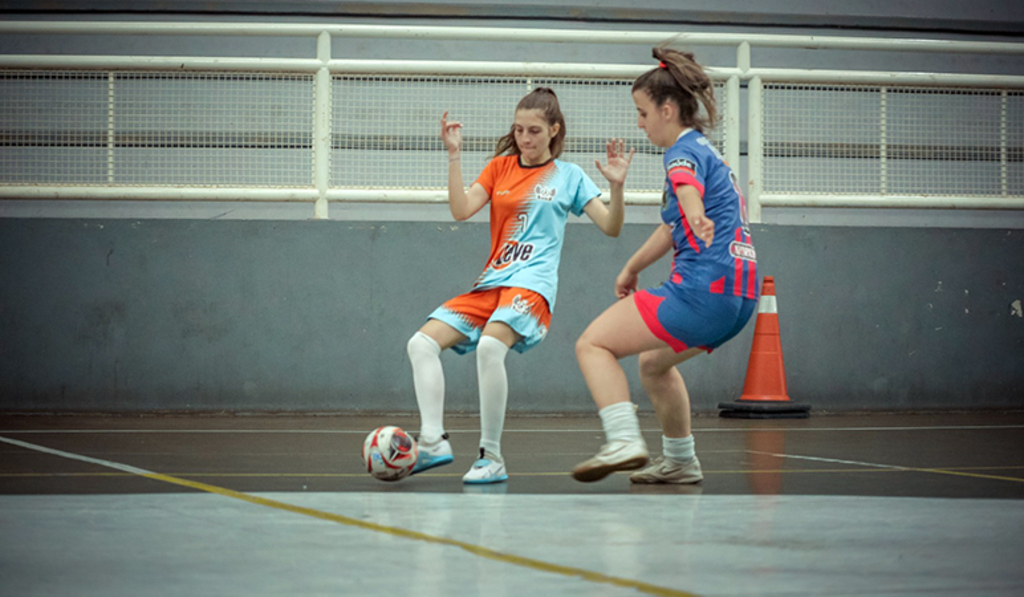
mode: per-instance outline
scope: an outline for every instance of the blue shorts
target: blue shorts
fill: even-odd
[[[669,281],[659,287],[643,290],[634,294],[634,301],[647,326],[655,336],[664,341],[677,353],[692,347],[698,347],[710,352],[738,334],[745,326],[756,309],[757,300],[732,295],[716,294],[687,290]]]

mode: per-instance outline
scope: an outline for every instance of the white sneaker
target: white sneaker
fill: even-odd
[[[480,450],[480,459],[474,462],[471,468],[463,477],[463,483],[468,484],[486,484],[503,482],[509,480],[504,463],[492,455],[487,453],[482,447]]]
[[[699,461],[696,457],[687,462],[682,462],[663,456],[658,456],[649,466],[630,475],[630,482],[640,484],[670,483],[675,484],[692,484],[700,482],[703,478],[701,467]]]
[[[447,434],[444,434],[439,441],[433,444],[418,443],[418,455],[416,464],[410,474],[414,475],[427,470],[453,462],[453,452]]]
[[[604,444],[597,455],[577,465],[572,472],[573,479],[583,482],[591,482],[601,480],[613,472],[623,470],[632,470],[640,468],[647,464],[649,457],[649,453],[643,438],[639,438],[632,440],[617,440]]]

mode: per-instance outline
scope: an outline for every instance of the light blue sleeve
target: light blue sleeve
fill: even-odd
[[[581,216],[584,212],[584,208],[593,198],[601,196],[601,191],[589,176],[578,166],[574,165],[578,176],[576,187],[576,191],[573,197],[571,208],[572,213],[577,216]]]

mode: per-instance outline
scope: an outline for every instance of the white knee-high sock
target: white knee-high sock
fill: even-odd
[[[508,389],[507,374],[504,361],[509,349],[502,341],[490,336],[482,336],[477,347],[477,367],[479,390],[481,425],[481,435],[480,446],[501,461],[501,452],[500,447],[507,402]]]
[[[429,444],[437,442],[444,433],[443,421],[445,384],[440,356],[442,349],[434,339],[421,332],[416,332],[407,344],[407,350],[412,367],[415,393],[421,418],[420,441]]]
[[[606,437],[607,442],[619,440],[631,441],[642,437],[635,407],[631,401],[626,401],[607,406],[599,410],[599,414]]]

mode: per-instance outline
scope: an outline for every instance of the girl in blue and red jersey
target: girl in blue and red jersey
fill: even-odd
[[[638,125],[655,145],[666,148],[664,159],[666,175],[660,225],[626,264],[614,282],[619,301],[594,320],[578,340],[576,350],[579,365],[599,410],[607,441],[596,456],[577,465],[572,474],[578,481],[596,481],[615,471],[641,469],[630,476],[633,483],[697,483],[703,478],[694,450],[687,389],[676,365],[701,353],[710,352],[739,333],[755,311],[757,299],[757,270],[744,199],[732,170],[703,134],[716,120],[716,107],[711,80],[690,54],[659,47],[652,52],[660,65],[637,78],[631,92],[638,111]],[[651,462],[630,397],[627,379],[618,359],[639,353],[640,378],[662,426],[663,455]],[[669,280],[660,286],[637,292],[638,274],[671,250],[675,253]]]
[[[526,95],[517,106],[511,131],[498,141],[494,157],[469,189],[464,188],[460,161],[462,138],[460,123],[441,118],[441,137],[448,151],[448,190],[450,211],[456,220],[467,220],[490,202],[491,251],[484,269],[470,292],[457,296],[437,308],[406,346],[413,369],[414,385],[420,415],[419,456],[413,475],[453,461],[453,452],[443,428],[444,382],[440,353],[449,347],[460,354],[476,350],[481,422],[480,456],[462,479],[466,484],[498,483],[508,479],[500,447],[508,391],[505,358],[510,348],[522,353],[539,343],[547,332],[555,302],[558,269],[568,214],[587,215],[607,236],[618,236],[623,222],[623,186],[633,152],[625,154],[623,141],[607,142],[607,165],[595,164],[609,183],[611,195],[608,206],[598,199],[600,191],[579,166],[557,159],[562,151],[566,130],[556,93],[548,88],[538,88]]]

